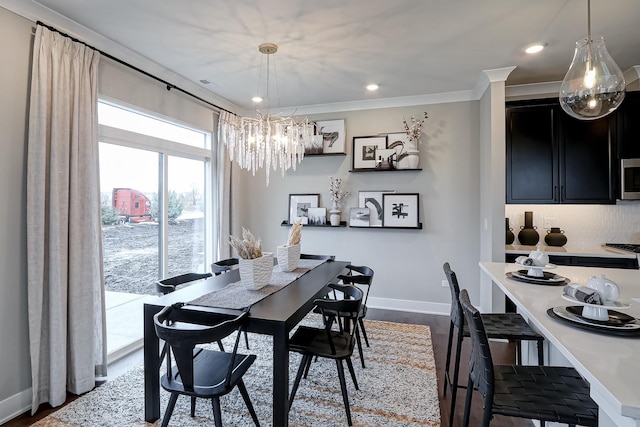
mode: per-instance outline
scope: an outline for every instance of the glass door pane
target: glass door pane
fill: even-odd
[[[109,144],[100,143],[100,152],[101,197],[102,201],[105,290],[109,291],[148,295],[155,295],[155,282],[159,276],[158,249],[158,240],[159,229],[152,203],[158,191],[158,153]]]
[[[168,262],[167,277],[190,272],[206,272],[211,269],[205,263],[205,162],[200,160],[193,160],[179,157],[169,156],[168,161],[168,188],[169,192],[168,203]]]

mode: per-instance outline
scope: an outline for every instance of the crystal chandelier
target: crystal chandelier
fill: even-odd
[[[231,162],[235,160],[242,169],[251,170],[254,176],[257,169],[265,167],[266,176],[266,185],[269,186],[269,176],[271,167],[275,172],[279,167],[283,178],[286,171],[290,169],[296,170],[296,165],[301,162],[304,156],[305,144],[309,144],[315,139],[323,137],[314,135],[314,126],[306,119],[299,121],[290,116],[283,117],[278,115],[272,115],[270,111],[269,100],[270,66],[270,57],[277,52],[277,45],[272,43],[264,43],[259,46],[258,50],[266,56],[266,109],[264,113],[257,111],[257,117],[235,117],[229,121],[224,142],[229,151],[229,155]]]
[[[625,80],[621,70],[608,53],[603,39],[593,40],[591,36],[590,0],[588,0],[588,35],[586,39],[577,42],[573,60],[561,85],[559,97],[561,106],[570,116],[583,120],[593,120],[603,117],[612,112],[621,104],[625,96]]]

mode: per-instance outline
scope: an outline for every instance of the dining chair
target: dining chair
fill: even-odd
[[[191,397],[191,416],[195,417],[196,398],[204,398],[211,399],[215,423],[216,427],[222,427],[221,417],[220,397],[229,393],[237,387],[256,426],[260,425],[242,378],[256,359],[256,355],[246,355],[237,353],[240,333],[249,312],[244,311],[234,318],[221,315],[220,321],[212,326],[205,326],[197,323],[194,319],[193,312],[183,309],[184,303],[177,303],[164,308],[154,316],[154,325],[157,336],[168,344],[168,349],[166,353],[167,371],[161,378],[161,386],[171,394],[163,419],[161,427],[167,426],[174,410],[178,395],[186,395]],[[217,342],[236,332],[234,351],[228,352],[223,350],[203,349],[194,357],[195,345]],[[176,364],[172,365],[172,354]]]
[[[361,289],[354,286],[330,283],[329,288],[337,290],[343,299],[331,299],[321,298],[314,301],[322,314],[324,327],[320,328],[300,326],[289,340],[289,351],[300,353],[302,357],[290,395],[289,407],[291,407],[303,375],[309,370],[313,357],[326,358],[335,360],[339,378],[348,424],[352,427],[352,420],[347,391],[344,371],[343,360],[346,363],[356,390],[359,389],[351,358],[355,345],[355,334],[358,329],[358,318],[362,302],[363,293]],[[336,321],[339,312],[342,322]]]
[[[211,269],[214,275],[219,275],[227,272],[240,263],[238,258],[229,258],[227,259],[221,260],[211,263]]]
[[[462,343],[465,337],[469,337],[470,333],[463,314],[459,299],[460,289],[456,273],[451,268],[449,263],[445,261],[443,268],[450,288],[451,298],[450,322],[445,367],[445,377],[443,394],[446,395],[447,386],[451,386],[451,400],[449,426],[453,425],[456,400],[458,388],[466,388],[458,383]],[[535,341],[537,345],[538,364],[542,365],[544,361],[543,356],[543,347],[544,337],[531,328],[522,316],[517,313],[484,313],[482,316],[488,336],[493,339],[505,339],[516,342],[516,360],[521,361],[521,341]],[[453,374],[451,379],[450,370],[454,330],[456,334],[456,349]]]
[[[177,286],[190,282],[201,279],[207,278],[213,275],[210,273],[187,273],[175,276],[174,276],[160,280],[155,283],[157,292],[161,293],[165,295],[172,292],[176,290]]]
[[[367,302],[368,296],[373,280],[374,272],[370,267],[364,266],[347,265],[346,268],[350,271],[345,275],[340,275],[336,277],[346,285],[353,285],[360,288],[363,292],[364,297],[358,317],[359,328],[356,332],[356,339],[362,368],[365,368],[365,364],[360,334],[361,331],[367,347],[370,347],[365,327],[363,320],[366,316],[367,312]]]
[[[562,423],[570,425],[598,426],[598,405],[590,398],[590,386],[573,367],[548,366],[494,365],[483,315],[471,304],[467,290],[462,289],[459,297],[464,316],[469,327],[471,342],[471,354],[463,423],[463,427],[468,427],[473,393],[476,388],[484,398],[484,405],[482,427],[488,427],[494,414],[528,419],[539,420],[544,427],[546,421]]]

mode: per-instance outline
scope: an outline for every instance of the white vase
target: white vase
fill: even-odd
[[[418,168],[419,158],[419,151],[410,149],[402,153],[399,157],[397,164],[397,169],[414,169]]]
[[[277,246],[277,250],[276,254],[279,267],[284,272],[289,272],[295,270],[298,266],[298,262],[300,258],[300,244],[288,246],[286,245]]]
[[[239,271],[242,284],[248,288],[254,290],[259,290],[268,284],[273,271],[273,252],[263,252],[263,256],[255,259],[239,259]]]
[[[336,205],[334,205],[332,209],[328,212],[330,212],[330,220],[331,226],[340,226],[341,218],[341,209]]]

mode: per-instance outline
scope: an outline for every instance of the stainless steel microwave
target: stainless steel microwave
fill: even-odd
[[[621,159],[621,200],[640,200],[640,159]]]

